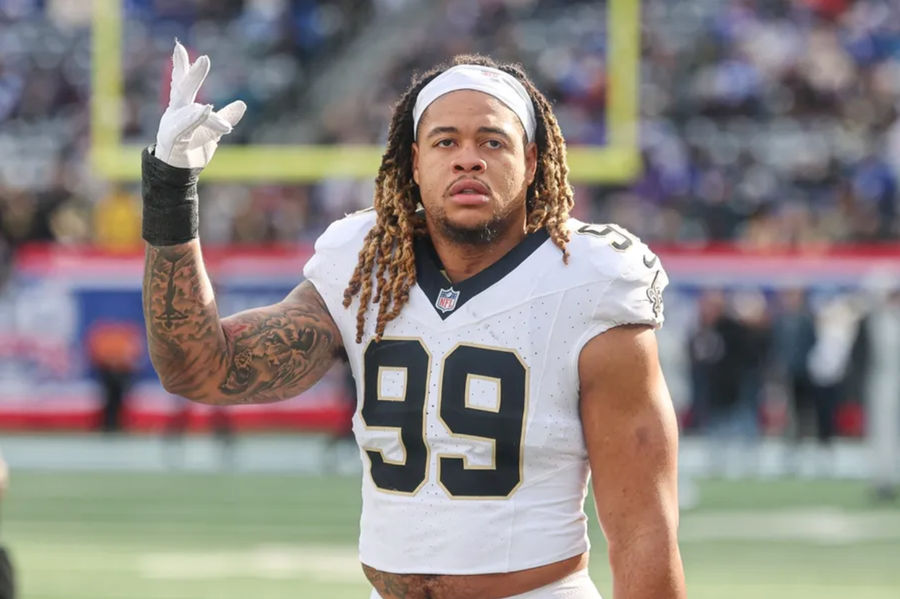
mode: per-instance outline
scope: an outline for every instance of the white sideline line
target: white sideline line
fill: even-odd
[[[682,515],[679,536],[680,540],[686,542],[697,542],[719,540],[789,542],[808,542],[822,544],[848,544],[867,541],[900,540],[900,513],[889,511],[873,511],[855,512],[823,507],[766,511],[725,511],[690,513]]]
[[[257,546],[245,551],[180,551],[145,553],[138,557],[138,571],[143,578],[193,580],[233,578],[288,579],[312,579],[323,582],[361,583],[365,581],[358,561],[357,550],[352,546],[270,544]],[[889,511],[848,512],[829,508],[807,508],[769,511],[726,511],[687,513],[682,516],[679,537],[682,542],[733,541],[800,542],[834,545],[883,540],[900,541],[900,513]]]

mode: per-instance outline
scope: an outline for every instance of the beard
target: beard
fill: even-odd
[[[489,220],[473,225],[464,225],[450,221],[442,207],[433,214],[433,220],[439,233],[448,240],[456,245],[481,246],[488,245],[506,233],[516,222],[512,215],[515,207],[511,206],[507,213],[494,212]]]

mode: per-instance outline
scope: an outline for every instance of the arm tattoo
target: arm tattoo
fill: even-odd
[[[199,247],[193,244],[181,244],[173,246],[159,247],[147,246],[143,287],[143,303],[150,355],[155,367],[171,392],[191,397],[202,391],[203,382],[192,373],[202,370],[215,371],[214,349],[223,347],[223,339],[211,287],[200,258]]]
[[[144,281],[144,308],[151,359],[169,391],[203,402],[227,404],[275,401],[296,395],[310,386],[329,368],[340,346],[340,336],[324,304],[311,284],[305,282],[279,304],[248,311],[220,320],[209,280],[203,266],[198,243],[162,247],[147,247]]]
[[[277,390],[297,387],[312,373],[321,368],[323,360],[327,360],[329,365],[334,358],[337,336],[332,323],[322,323],[321,313],[328,312],[319,300],[312,306],[302,303],[283,302],[276,307],[241,313],[225,321],[225,332],[232,350],[225,379],[218,388],[224,395],[245,397],[278,399]]]

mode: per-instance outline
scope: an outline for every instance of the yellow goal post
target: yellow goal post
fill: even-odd
[[[578,183],[625,183],[639,176],[642,166],[638,145],[640,40],[640,0],[607,0],[608,53],[606,61],[608,72],[606,123],[607,143],[602,146],[569,146],[568,153],[571,181]],[[122,56],[123,0],[93,0],[92,38],[91,165],[98,175],[111,181],[135,181],[140,179],[140,146],[123,144],[121,135],[123,96]],[[280,182],[306,183],[331,178],[374,178],[380,163],[383,147],[371,145],[236,145],[225,143],[217,150],[216,157],[204,172],[203,181]]]

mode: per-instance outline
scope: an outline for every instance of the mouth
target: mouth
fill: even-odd
[[[449,189],[449,198],[456,203],[463,205],[480,205],[489,202],[490,198],[490,189],[483,183],[475,179],[463,179],[454,183]]]

